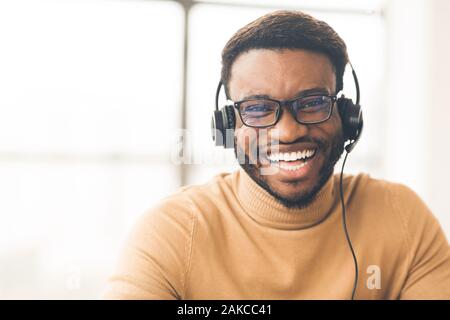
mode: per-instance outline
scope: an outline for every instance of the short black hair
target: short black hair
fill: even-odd
[[[229,88],[228,84],[231,76],[231,66],[239,55],[252,49],[303,49],[325,54],[330,60],[333,66],[336,77],[336,93],[343,89],[343,77],[348,58],[346,45],[339,35],[326,23],[300,11],[286,10],[280,10],[265,15],[251,22],[236,32],[229,40],[226,44],[222,52],[222,65],[221,80],[225,88],[226,95],[229,99]]]

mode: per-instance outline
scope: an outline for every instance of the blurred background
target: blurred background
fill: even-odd
[[[300,9],[328,22],[347,43],[350,57],[360,79],[365,128],[361,141],[346,163],[346,173],[366,172],[374,177],[407,184],[421,196],[438,218],[446,234],[450,237],[449,194],[447,183],[450,179],[450,122],[448,90],[450,67],[450,1],[444,0],[280,0],[162,1],[140,0],[0,0],[0,298],[7,299],[98,299],[114,264],[121,245],[131,226],[143,212],[184,184],[204,183],[217,173],[237,169],[231,150],[215,149],[210,138],[210,118],[213,110],[215,89],[220,75],[220,53],[225,43],[237,29],[263,14],[278,9]],[[189,130],[182,142],[191,149],[193,164],[180,165],[173,161],[181,127]],[[349,72],[345,79],[344,92],[349,96],[354,96],[353,82]]]

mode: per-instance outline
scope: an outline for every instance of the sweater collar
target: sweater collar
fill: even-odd
[[[337,203],[337,199],[335,190],[334,175],[329,178],[325,184],[319,191],[311,204],[304,208],[286,208],[264,189],[259,186],[241,167],[236,174],[237,179],[236,184],[237,192],[240,203],[248,215],[257,222],[263,225],[274,228],[283,229],[302,229],[310,227],[320,223],[329,215],[333,208]]]

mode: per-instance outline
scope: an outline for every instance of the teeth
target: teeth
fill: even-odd
[[[299,169],[303,167],[307,164],[307,161],[304,162],[298,165],[292,166],[293,165],[288,165],[281,163],[277,164],[279,168],[290,171],[294,171]]]
[[[313,156],[315,152],[315,149],[311,149],[309,150],[305,150],[296,152],[286,153],[279,153],[271,154],[268,156],[269,160],[273,162],[286,161],[294,161],[296,160],[308,158]]]
[[[289,160],[292,161],[296,160],[297,158],[297,153],[295,152],[291,152]]]

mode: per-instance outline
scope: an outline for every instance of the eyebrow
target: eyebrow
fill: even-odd
[[[290,100],[303,96],[316,93],[324,93],[329,94],[329,93],[328,89],[324,88],[312,88],[310,89],[302,90],[298,92],[297,93],[293,98],[287,100]],[[263,94],[254,94],[256,95],[252,95],[246,96],[242,99],[240,100],[259,99],[275,99],[269,95]]]

